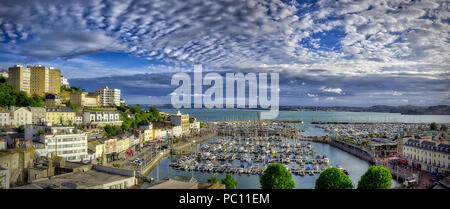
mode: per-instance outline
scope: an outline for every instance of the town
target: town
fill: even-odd
[[[169,188],[210,189],[221,189],[229,187],[212,178],[205,183],[181,178],[149,179],[147,174],[155,168],[164,156],[175,154],[182,156],[168,165],[173,169],[191,172],[228,173],[240,175],[262,175],[273,164],[285,165],[288,172],[298,176],[320,174],[335,166],[348,176],[348,171],[341,166],[331,165],[329,157],[315,151],[310,142],[328,144],[373,164],[387,168],[399,184],[396,188],[449,188],[450,148],[448,133],[448,123],[357,123],[312,121],[311,125],[326,132],[324,136],[303,136],[302,131],[294,125],[304,123],[300,120],[261,120],[258,112],[258,121],[200,121],[188,114],[183,114],[178,110],[174,113],[163,112],[152,106],[145,109],[138,105],[127,105],[119,89],[100,86],[93,92],[87,92],[81,87],[71,86],[59,69],[40,65],[26,66],[16,65],[0,72],[0,131],[0,170],[1,188],[20,189],[134,189],[140,188],[159,189]],[[207,141],[196,151],[189,150],[191,146]]]

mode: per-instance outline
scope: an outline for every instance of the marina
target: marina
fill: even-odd
[[[312,143],[280,137],[271,136],[273,137],[254,137],[250,138],[236,137],[221,137],[211,142],[200,147],[199,152],[195,152],[183,157],[176,161],[170,163],[171,167],[178,170],[207,172],[214,173],[229,173],[238,174],[261,175],[269,163],[281,163],[285,165],[292,174],[301,176],[319,174],[328,167],[330,162],[326,155],[319,153],[312,149]]]

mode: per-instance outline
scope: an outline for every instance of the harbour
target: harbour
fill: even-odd
[[[259,178],[266,163],[280,162],[287,166],[293,177],[297,189],[309,189],[314,188],[314,184],[323,169],[332,166],[338,167],[347,172],[355,187],[360,178],[373,162],[371,159],[359,156],[349,150],[326,141],[315,139],[328,135],[327,131],[310,123],[314,121],[326,121],[328,120],[306,117],[297,117],[293,118],[289,111],[281,111],[279,116],[276,120],[266,121],[262,124],[258,123],[256,112],[251,110],[208,110],[209,115],[200,111],[198,116],[194,108],[190,113],[204,120],[210,124],[215,124],[215,128],[218,132],[218,136],[210,140],[198,144],[177,154],[182,155],[170,155],[162,158],[157,168],[152,170],[147,176],[156,180],[176,176],[194,177],[197,181],[206,181],[213,176],[220,178],[224,178],[226,174],[231,174],[238,182],[237,189],[244,189],[259,188]],[[350,113],[347,118],[343,117],[344,113],[325,112],[318,115],[331,121],[335,118],[354,123],[365,123],[357,118],[372,115],[377,117],[366,117],[371,123],[380,123],[387,122],[396,123],[403,122],[415,123],[419,121],[436,120],[447,120],[447,116],[418,116],[414,118],[397,114],[361,113]],[[239,127],[246,126],[241,130],[222,127],[228,123],[239,123]],[[327,159],[329,163],[318,163],[313,161],[320,158]],[[311,145],[310,153],[300,153],[307,150],[301,148],[307,146]],[[278,130],[272,130],[263,124],[270,124]],[[272,150],[267,149],[267,143],[273,143]],[[399,184],[392,178],[392,188]],[[288,135],[284,133],[291,133],[294,128],[298,133]],[[265,132],[260,130],[260,125],[264,126]],[[206,150],[211,154],[203,154]],[[297,114],[309,114],[305,112]]]

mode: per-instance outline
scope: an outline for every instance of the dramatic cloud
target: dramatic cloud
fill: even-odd
[[[41,0],[2,0],[0,8],[0,67],[6,68],[15,63],[48,64],[61,68],[65,74],[76,82],[81,82],[83,77],[98,77],[96,84],[104,83],[132,89],[131,84],[149,91],[122,90],[129,101],[147,99],[164,101],[168,94],[162,86],[170,84],[152,80],[143,80],[138,77],[128,80],[122,77],[148,73],[159,74],[182,72],[192,72],[192,64],[203,64],[208,71],[277,72],[287,79],[281,80],[280,94],[304,104],[344,104],[367,105],[384,102],[391,104],[446,104],[450,103],[449,92],[450,46],[449,39],[450,27],[449,23],[450,15],[449,2],[445,0],[421,1],[389,0],[374,0],[348,1],[320,0],[316,2],[268,0],[229,1],[225,0],[209,1],[197,0],[187,1],[175,0],[151,1],[129,0],[118,1],[110,0],[51,1]],[[106,61],[89,57],[100,53],[125,53],[149,62],[145,67],[137,66],[131,61],[119,67],[120,61]],[[158,81],[161,76],[151,76]]]

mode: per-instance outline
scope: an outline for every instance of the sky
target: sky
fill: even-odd
[[[80,86],[89,91],[104,85],[121,89],[123,98],[130,104],[169,104],[171,92],[179,86],[170,86],[172,75],[178,72],[192,73],[194,65],[201,64],[205,72],[244,72],[278,72],[280,77],[280,105],[318,106],[429,105],[449,104],[450,74],[450,24],[449,1],[367,0],[356,1],[342,0],[299,1],[259,0],[240,1],[220,0],[209,1],[199,0],[155,0],[151,1],[133,0],[84,0],[74,1],[52,0],[2,0],[0,6],[0,69],[7,69],[15,64],[28,65],[39,64],[59,68],[73,86]]]

